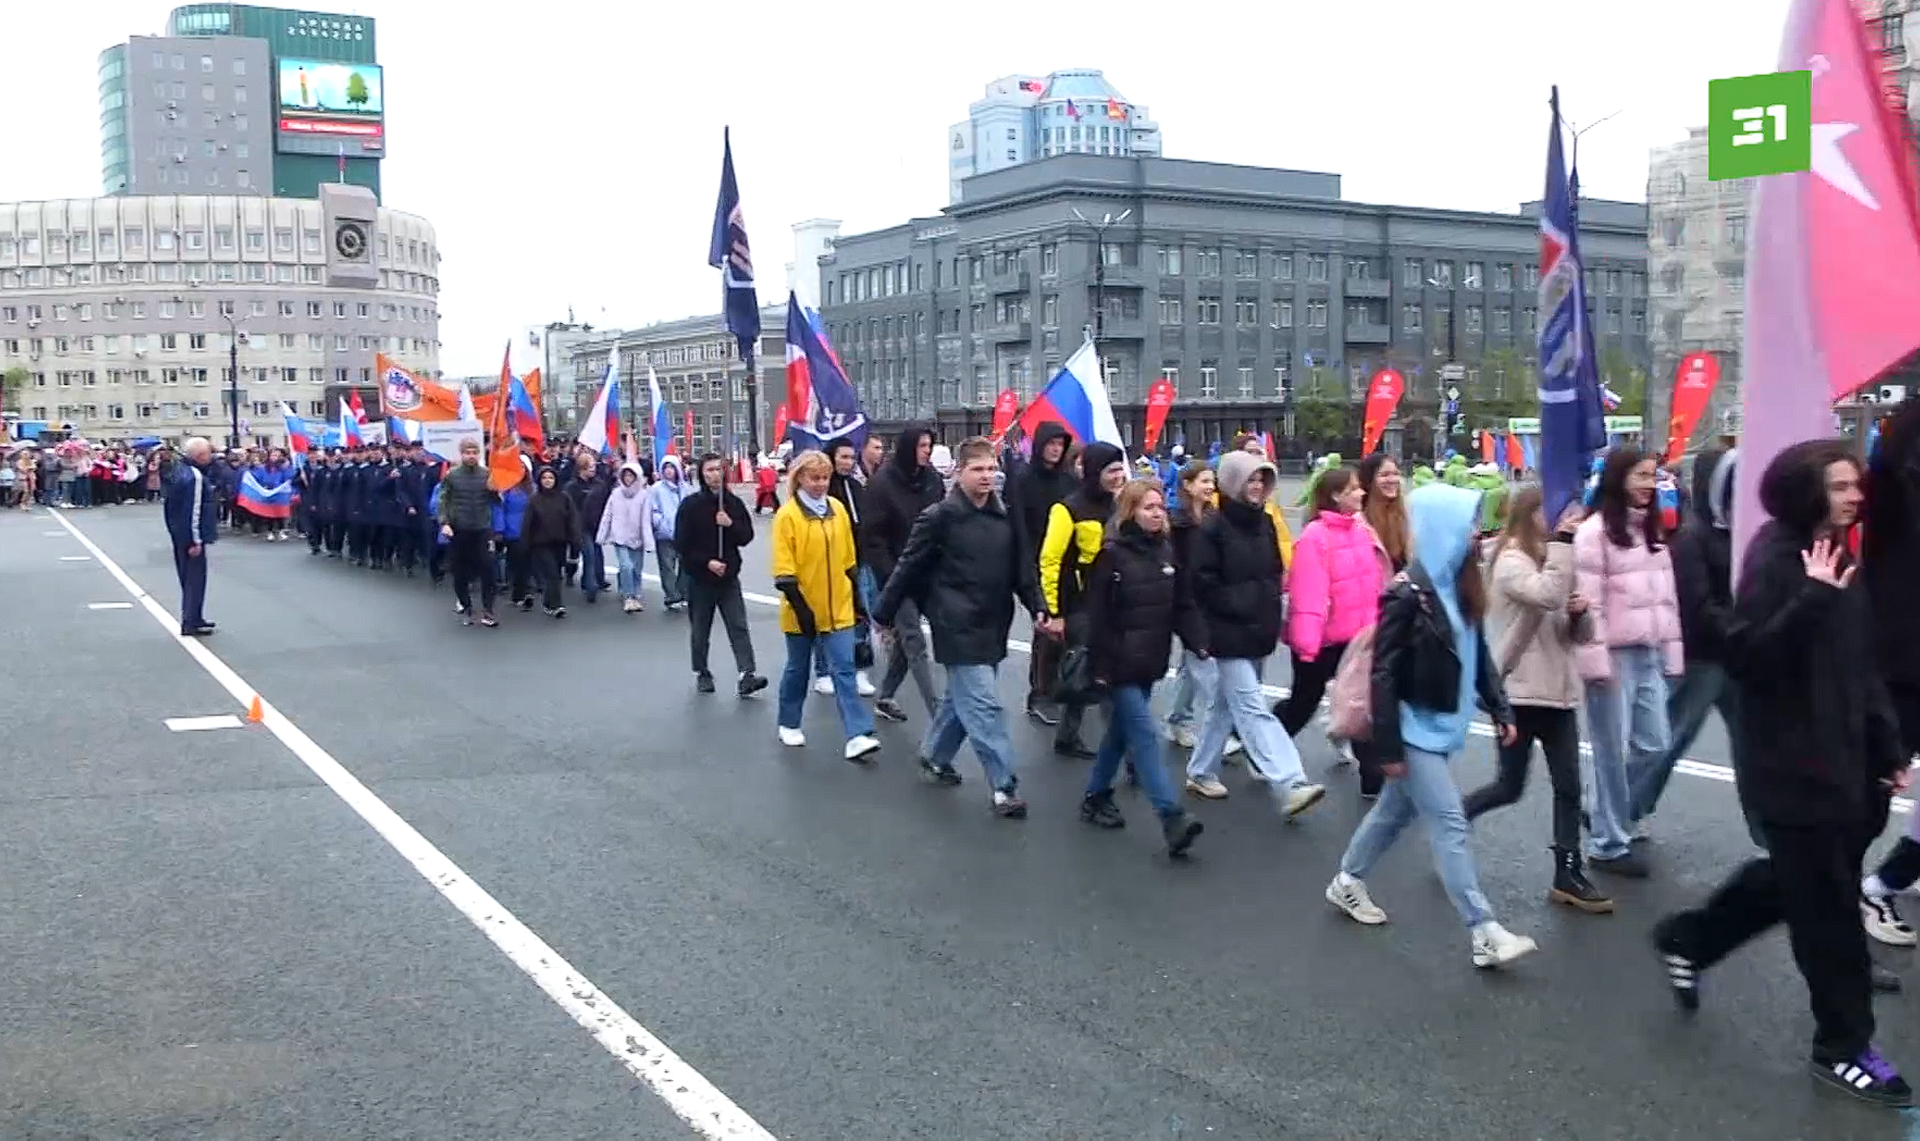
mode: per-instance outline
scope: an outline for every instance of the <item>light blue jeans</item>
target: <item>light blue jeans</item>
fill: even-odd
[[[921,755],[936,767],[951,768],[961,744],[970,742],[992,789],[1012,793],[1018,782],[1005,716],[997,691],[997,665],[947,665],[947,686],[921,747]]]
[[[1211,658],[1203,659],[1184,648],[1176,677],[1170,710],[1166,720],[1170,726],[1192,726],[1196,707],[1203,712],[1211,709],[1217,687],[1217,671]]]
[[[846,737],[870,736],[874,730],[872,714],[856,693],[853,662],[854,629],[852,627],[811,636],[791,633],[785,635],[787,654],[778,694],[778,725],[784,728],[800,728],[802,710],[807,692],[811,665],[816,646],[823,648],[829,665],[839,715]]]
[[[1479,886],[1476,866],[1468,847],[1469,827],[1459,792],[1452,778],[1447,757],[1408,747],[1405,751],[1406,772],[1402,777],[1386,779],[1381,795],[1355,831],[1340,862],[1340,870],[1353,877],[1364,880],[1403,830],[1417,818],[1426,819],[1435,869],[1464,924],[1470,929],[1495,918]]]
[[[1164,767],[1160,735],[1151,713],[1151,684],[1145,685],[1116,685],[1110,691],[1108,724],[1086,787],[1086,795],[1091,796],[1110,791],[1123,757],[1130,757],[1141,788],[1159,816],[1164,819],[1180,814],[1182,808]]]
[[[1260,685],[1263,662],[1244,659],[1212,659],[1212,664],[1218,682],[1202,731],[1189,760],[1188,777],[1216,777],[1228,737],[1237,734],[1245,746],[1250,767],[1280,794],[1306,781],[1297,749],[1271,710]]]
[[[615,544],[613,548],[616,557],[617,569],[617,590],[622,597],[628,599],[640,597],[640,569],[644,559],[644,550]]]
[[[1658,646],[1627,646],[1610,649],[1613,680],[1607,684],[1588,683],[1584,691],[1591,756],[1584,797],[1589,816],[1586,855],[1591,859],[1613,859],[1628,853],[1635,812],[1628,772],[1643,772],[1659,764],[1670,748],[1664,655]]]

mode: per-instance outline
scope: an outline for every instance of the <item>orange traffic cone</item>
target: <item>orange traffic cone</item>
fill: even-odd
[[[254,724],[262,723],[264,719],[263,703],[259,695],[255,694],[252,699],[248,710],[247,721]]]

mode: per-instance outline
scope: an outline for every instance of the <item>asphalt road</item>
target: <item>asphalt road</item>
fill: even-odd
[[[1676,1015],[1644,933],[1660,912],[1697,899],[1747,851],[1716,726],[1696,751],[1701,775],[1677,776],[1657,822],[1654,880],[1613,884],[1620,912],[1595,918],[1548,906],[1544,773],[1521,805],[1481,820],[1474,840],[1485,890],[1508,926],[1539,938],[1542,953],[1501,974],[1477,973],[1418,836],[1411,834],[1371,881],[1393,923],[1363,930],[1319,898],[1360,811],[1351,771],[1333,771],[1329,801],[1290,827],[1231,769],[1232,800],[1195,806],[1209,828],[1186,863],[1165,860],[1143,801],[1123,793],[1129,829],[1095,833],[1073,817],[1084,766],[1051,757],[1039,730],[1016,724],[1031,819],[995,820],[970,756],[957,791],[923,784],[911,763],[922,719],[879,730],[886,749],[870,770],[844,764],[829,703],[809,702],[807,750],[777,746],[770,701],[694,694],[680,618],[578,603],[564,623],[514,612],[493,632],[458,627],[445,591],[308,557],[303,546],[227,540],[213,549],[211,667],[188,652],[143,607],[88,609],[132,596],[82,542],[40,512],[0,515],[0,637],[12,653],[0,792],[0,1138],[669,1138],[701,1136],[674,1108],[730,1108],[779,1139],[989,1138],[1852,1139],[1904,1139],[1915,1122],[1832,1098],[1804,1076],[1805,997],[1777,934],[1713,972],[1696,1019]],[[131,506],[69,514],[78,531],[168,610],[178,601],[156,511]],[[713,1085],[716,1102],[682,1081],[656,1093],[640,1064],[575,1021],[582,1002],[619,1008]],[[1881,999],[1882,1046],[1920,1072],[1912,995]],[[268,725],[175,733],[166,719],[246,712],[223,672],[269,705]],[[763,670],[777,671],[782,651],[771,609],[754,605],[754,635]],[[1492,751],[1479,739],[1459,764],[1464,783],[1489,774]],[[394,845],[410,831],[458,871],[422,875],[431,858]],[[1024,657],[1012,655],[1002,691],[1011,706],[1024,691]],[[532,944],[497,929],[509,912],[547,952],[517,959]],[[1311,731],[1302,740],[1310,773],[1331,759]],[[549,953],[583,977],[558,988]]]

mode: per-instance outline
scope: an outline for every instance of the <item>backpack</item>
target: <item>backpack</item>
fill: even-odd
[[[1356,635],[1348,644],[1338,664],[1330,692],[1329,735],[1345,741],[1365,742],[1371,739],[1371,680],[1375,626],[1369,626]]]

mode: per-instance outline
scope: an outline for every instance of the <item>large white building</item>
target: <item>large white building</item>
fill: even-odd
[[[243,438],[261,444],[285,442],[281,402],[303,417],[331,418],[340,392],[353,387],[377,396],[374,360],[377,351],[424,375],[437,375],[440,248],[426,219],[377,206],[370,191],[351,185],[326,185],[317,200],[247,196],[126,196],[0,204],[0,370],[25,370],[26,381],[6,409],[98,439],[226,437],[231,433],[230,393],[237,395]],[[236,339],[239,376],[228,370]]]
[[[1159,126],[1150,117],[1146,107],[1133,104],[1096,69],[1070,69],[1039,76],[1019,75],[1002,77],[987,85],[983,98],[969,105],[969,120],[954,125],[947,132],[950,173],[950,203],[959,204],[964,179],[1058,154],[1079,153],[1130,156],[1158,156],[1163,154]]]

